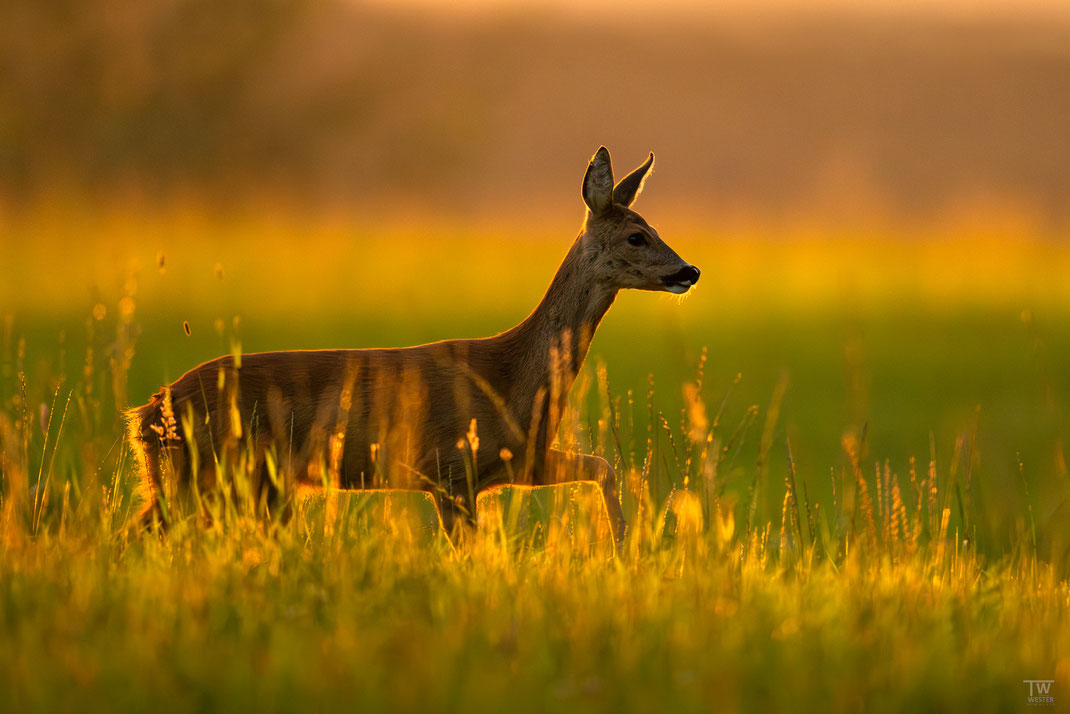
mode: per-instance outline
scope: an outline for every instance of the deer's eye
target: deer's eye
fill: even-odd
[[[636,233],[631,235],[627,239],[630,245],[635,246],[640,246],[645,244],[646,240],[644,235],[640,233]]]

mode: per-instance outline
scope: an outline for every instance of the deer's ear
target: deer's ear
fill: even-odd
[[[651,151],[647,160],[640,166],[619,182],[613,191],[613,201],[626,207],[630,206],[642,191],[643,185],[652,168],[654,161],[654,155]]]
[[[603,145],[596,152],[592,158],[584,176],[582,188],[582,197],[593,215],[602,214],[611,204],[613,199],[613,175],[610,155],[607,149]]]

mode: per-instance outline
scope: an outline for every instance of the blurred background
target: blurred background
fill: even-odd
[[[105,2],[55,0],[42,3],[4,2],[0,8],[0,184],[9,210],[31,198],[63,192],[100,199],[247,201],[253,199],[362,207],[390,205],[456,215],[544,215],[575,207],[576,167],[601,143],[632,164],[653,148],[666,171],[658,180],[659,204],[704,225],[805,220],[877,223],[989,217],[1054,230],[1067,221],[1066,186],[1070,185],[1070,9],[1059,3],[831,3],[724,2],[713,12],[703,3],[675,0],[638,10],[625,3],[507,2],[357,2],[326,0]]]
[[[848,466],[842,439],[861,438],[867,473],[884,464],[906,479],[911,457],[967,484],[955,517],[962,528],[974,507],[995,552],[1021,537],[1029,504],[1047,533],[1066,516],[1068,485],[1064,448],[1070,354],[1070,5],[1039,2],[731,2],[663,1],[656,4],[462,1],[350,2],[339,0],[0,1],[0,299],[4,406],[10,410],[22,393],[46,415],[54,393],[86,394],[78,419],[102,423],[91,457],[70,455],[70,470],[114,460],[119,407],[143,402],[160,384],[227,350],[392,346],[500,332],[522,319],[537,301],[584,217],[578,189],[588,158],[601,143],[612,150],[618,177],[656,151],[656,171],[637,207],[683,257],[703,268],[703,281],[685,302],[659,295],[623,294],[596,339],[591,360],[606,362],[615,395],[635,402],[635,431],[644,439],[648,412],[679,424],[683,382],[694,381],[705,349],[704,395],[712,410],[723,401],[726,439],[756,404],[760,409],[725,475],[729,492],[745,492],[754,475],[762,425],[781,383],[786,389],[766,478],[782,484],[790,438],[800,479],[825,497]],[[770,488],[764,506],[775,521],[782,491]],[[655,382],[655,410],[647,412],[649,374]]]

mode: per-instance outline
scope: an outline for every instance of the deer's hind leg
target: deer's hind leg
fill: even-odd
[[[186,450],[180,445],[168,446],[136,439],[132,444],[139,469],[139,481],[136,491],[144,505],[134,522],[134,526],[139,530],[149,530],[157,526],[166,527],[175,517],[175,510],[183,481],[188,482]]]
[[[159,449],[155,445],[142,442],[135,442],[132,444],[139,467],[139,480],[136,491],[144,505],[134,521],[134,528],[139,531],[149,530],[158,525],[162,527],[166,522],[159,495],[163,488],[163,476],[159,456]]]
[[[183,481],[189,482],[186,449],[171,408],[169,392],[165,389],[157,393],[148,404],[128,411],[124,415],[127,422],[127,440],[132,450],[137,470],[138,482],[135,493],[145,505],[131,525],[140,531],[158,524],[165,527],[173,517],[174,492],[180,489]]]
[[[568,453],[555,449],[549,449],[546,454],[541,482],[546,483],[556,483],[583,480],[591,480],[599,483],[618,545],[622,543],[627,527],[617,490],[617,483],[614,470],[607,460],[601,457],[577,453]]]

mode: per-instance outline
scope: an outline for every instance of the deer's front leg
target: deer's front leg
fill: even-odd
[[[543,478],[543,483],[557,483],[581,480],[593,480],[600,484],[618,546],[621,544],[627,528],[617,491],[616,479],[614,470],[604,458],[596,456],[576,453],[568,453],[555,449],[549,449],[546,454]]]

